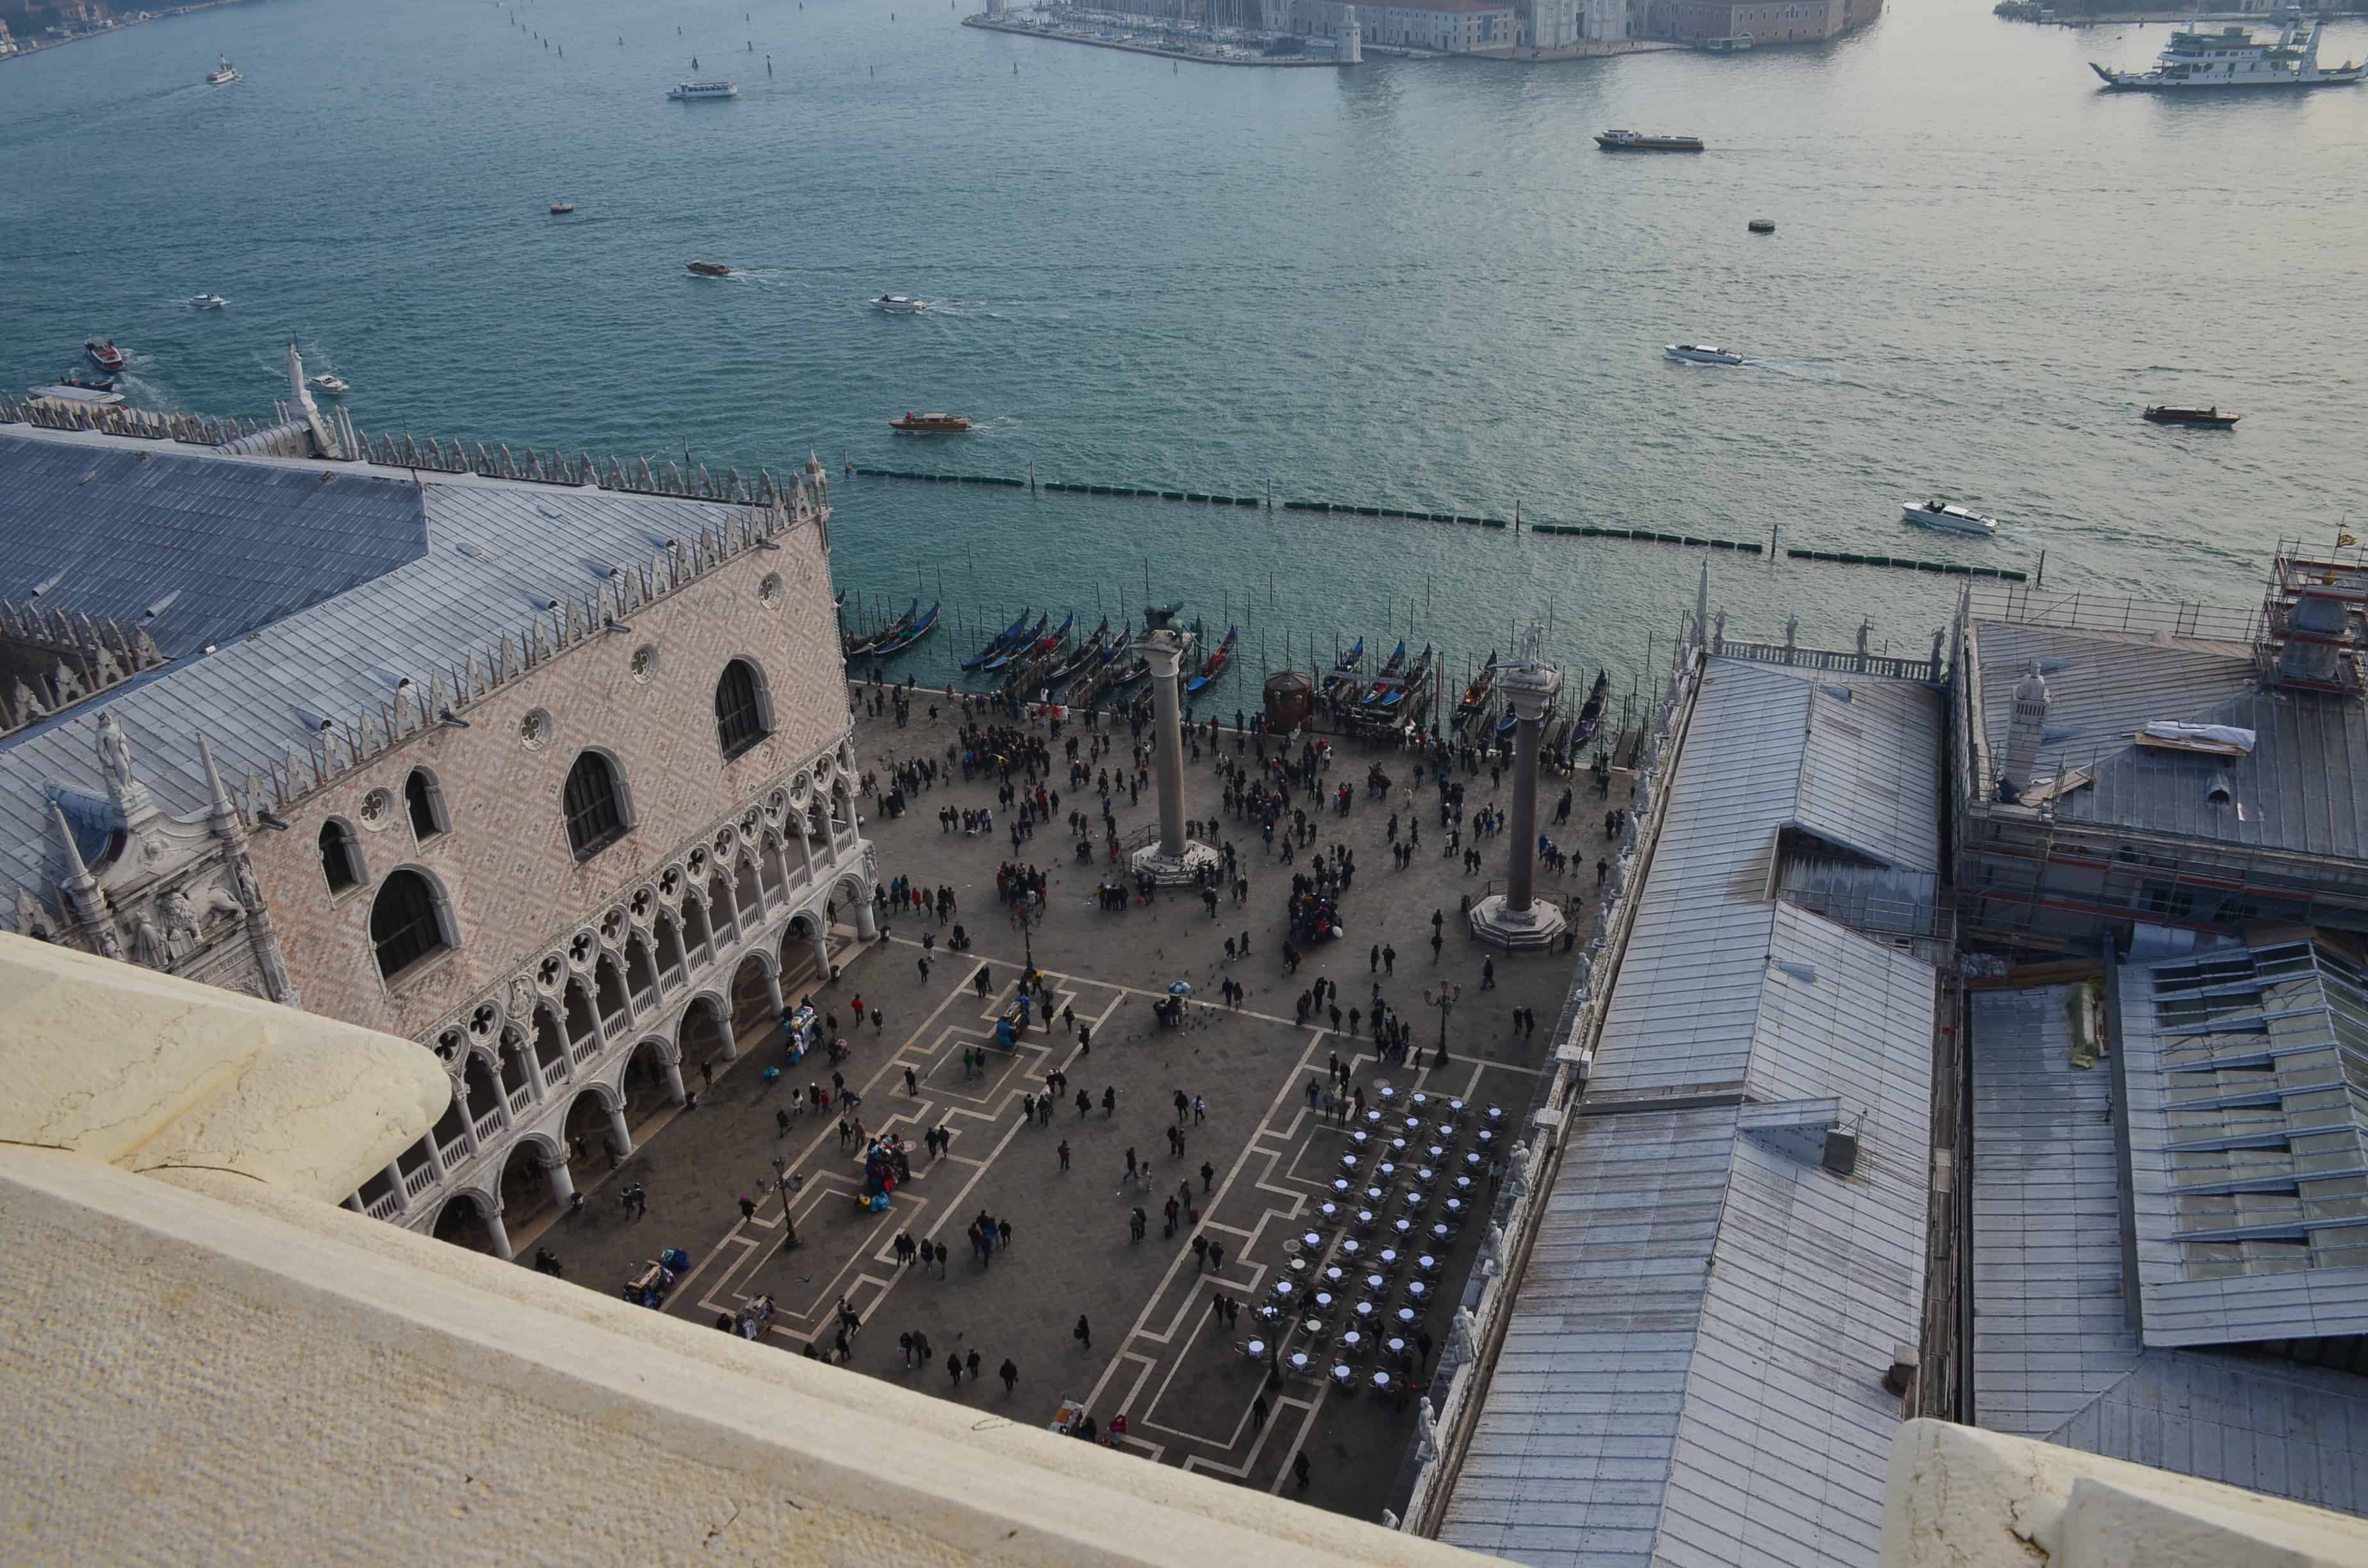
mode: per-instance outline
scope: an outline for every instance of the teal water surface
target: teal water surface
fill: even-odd
[[[2084,60],[2144,63],[2165,28],[2044,29],[1997,21],[1978,4],[1912,0],[1833,47],[1723,58],[1672,53],[1543,67],[1377,60],[1348,72],[1202,68],[960,28],[956,12],[865,0],[694,0],[661,9],[608,0],[270,0],[150,23],[0,66],[0,385],[53,378],[95,332],[130,347],[138,402],[218,413],[268,409],[286,339],[347,379],[363,428],[782,470],[818,451],[834,471],[837,574],[867,614],[944,597],[959,624],[913,664],[925,678],[1022,603],[1118,616],[1152,595],[1243,627],[1248,671],[1355,638],[1436,640],[1459,667],[1535,617],[1558,658],[1634,675],[1691,603],[1700,551],[1472,528],[848,480],[843,461],[1486,514],[2018,567],[2063,590],[2248,602],[2279,538],[2329,541],[2368,482],[2361,344],[2368,335],[2368,91],[2171,100],[2097,94]],[[1713,579],[1732,631],[1845,645],[1864,619],[1874,646],[1921,654],[1953,598],[1953,580],[1717,556]],[[1934,536],[1900,524],[1899,503],[1935,491],[2008,519],[1995,540]],[[1607,125],[1702,134],[1701,157],[1606,156],[1588,139]],[[2135,416],[2156,400],[2242,407],[2234,434],[2155,429]],[[961,409],[980,421],[972,437],[898,442],[884,421],[909,408]],[[693,58],[745,90],[727,105],[666,102]],[[1659,347],[1679,338],[1733,345],[1753,360],[1732,370],[1667,363]],[[882,290],[930,297],[933,314],[891,319],[865,306]],[[2368,27],[2331,31],[2329,59],[2368,52]],[[221,52],[246,74],[222,90],[199,80]],[[693,256],[744,269],[720,283],[687,275]],[[232,299],[218,313],[178,302],[202,290]]]

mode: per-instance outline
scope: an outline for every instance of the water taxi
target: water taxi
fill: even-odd
[[[204,292],[190,297],[187,302],[191,308],[201,309],[224,309],[228,302],[224,297],[210,292]]]
[[[111,339],[94,337],[85,341],[85,348],[87,355],[99,369],[111,374],[121,371],[125,368],[126,358]]]
[[[1699,153],[1704,151],[1704,144],[1700,138],[1689,135],[1649,135],[1624,130],[1610,130],[1597,134],[1594,138],[1600,149],[1609,151],[1629,151]]]
[[[2243,416],[2233,411],[2221,411],[2216,406],[2202,407],[2188,405],[2149,405],[2143,410],[2143,417],[2149,422],[2225,428],[2232,426]]]
[[[930,309],[929,302],[922,299],[896,294],[882,294],[871,301],[875,308],[886,313],[925,313]]]
[[[694,260],[688,263],[688,269],[693,274],[703,277],[723,278],[732,276],[734,269],[723,264],[701,260]]]
[[[1998,520],[1938,498],[1927,502],[1906,504],[1902,508],[1904,521],[1955,532],[1984,535],[1993,534],[1998,526]]]
[[[332,372],[323,372],[310,377],[309,383],[313,389],[331,396],[341,396],[350,389],[348,383]]]
[[[1745,363],[1742,355],[1713,346],[1685,344],[1665,345],[1665,356],[1674,360],[1708,364],[1736,366]]]
[[[889,428],[900,435],[930,435],[965,433],[973,429],[973,422],[968,416],[937,412],[916,414],[908,411],[902,418],[889,421]]]

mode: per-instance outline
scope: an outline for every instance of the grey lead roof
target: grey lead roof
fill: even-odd
[[[398,519],[406,510],[419,517],[426,548],[354,586],[221,644],[212,655],[191,653],[15,733],[0,745],[0,908],[13,908],[18,886],[49,899],[64,868],[46,800],[57,787],[104,796],[95,749],[95,717],[112,711],[132,745],[138,776],[163,812],[188,816],[210,804],[195,737],[204,732],[231,786],[285,759],[323,716],[344,718],[390,700],[399,680],[410,676],[423,691],[433,670],[462,664],[543,615],[548,599],[581,600],[617,565],[646,564],[669,538],[685,540],[753,509],[683,498],[457,475],[374,477],[388,472],[363,465],[159,452],[150,466],[208,496],[235,495],[257,476],[293,476],[300,487],[371,494]],[[86,472],[95,457],[134,444],[99,437],[9,437],[19,446],[57,438]],[[114,515],[146,517],[166,532],[183,526],[160,504]],[[280,511],[270,527],[290,528],[300,514]]]
[[[2125,1316],[2111,1062],[2079,1070],[2070,1063],[2071,1034],[2066,1006],[2074,987],[2061,985],[2032,990],[1976,993],[1973,998],[1973,1212],[1975,1343],[1973,1362],[1974,1410],[1982,1426],[2023,1437],[2044,1437],[2136,1366],[2144,1347]]]
[[[2050,699],[2038,773],[2049,777],[2074,766],[2094,769],[2096,782],[2057,799],[2058,818],[2348,859],[2368,858],[2368,714],[2358,700],[2314,692],[2259,689],[2248,649],[2225,642],[2159,642],[2137,635],[1987,620],[1975,623],[1984,700],[1983,725],[1993,768],[2003,756],[2014,686],[2033,658],[2040,662]],[[2257,732],[2255,751],[2234,761],[2136,747],[2132,737],[2145,724],[2157,720],[2229,725]],[[2226,801],[2211,799],[2214,785],[2226,786]]]
[[[1976,994],[1973,1000],[1973,1260],[1976,1332],[1972,1366],[1975,1419],[1984,1426],[2349,1512],[2368,1514],[2368,1378],[2205,1349],[2146,1349],[2126,1318],[2110,1061],[2086,1071],[2070,1065],[2065,986]]]
[[[147,632],[170,657],[190,654],[340,594],[421,556],[428,535],[417,487],[401,480],[344,477],[324,484],[322,468],[242,462],[154,442],[108,447],[0,432],[0,599],[109,618]]]
[[[1677,770],[1669,813],[1620,974],[1588,1096],[1555,1180],[1440,1535],[1452,1543],[1553,1568],[1874,1563],[1880,1548],[1883,1484],[1900,1403],[1880,1386],[1896,1346],[1918,1340],[1926,1232],[1933,973],[1915,959],[1794,907],[1763,902],[1776,830],[1801,818],[1804,772],[1844,802],[1937,768],[1938,706],[1926,692],[1895,704],[1878,682],[1850,681],[1858,736],[1810,720],[1809,682],[1763,666],[1713,660]],[[1921,849],[1904,815],[1828,808],[1816,831]],[[1856,1175],[1839,1178],[1814,1156],[1836,1119],[1861,1139]],[[1683,1096],[1725,1091],[1722,1104],[1679,1106]],[[1892,744],[1924,746],[1922,756],[1891,755]]]

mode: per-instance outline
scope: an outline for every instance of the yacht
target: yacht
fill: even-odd
[[[891,430],[901,435],[928,435],[965,433],[973,429],[973,421],[965,415],[941,413],[915,414],[908,411],[901,419],[889,421]]]
[[[677,101],[702,101],[737,98],[740,91],[734,81],[682,81],[666,94],[669,99]]]
[[[2299,8],[2289,8],[2281,16],[2281,30],[2274,43],[2256,42],[2248,29],[2233,25],[2207,33],[2192,22],[2187,28],[2174,30],[2153,69],[2143,73],[2119,71],[2090,62],[2107,91],[2165,91],[2206,88],[2305,88],[2358,84],[2368,72],[2368,64],[2347,62],[2340,67],[2322,68],[2317,60],[2321,28],[2317,22],[2305,22]]]
[[[931,309],[928,301],[917,298],[895,294],[882,294],[871,301],[878,310],[887,313],[923,313]]]
[[[198,309],[221,309],[226,307],[228,302],[226,299],[217,294],[207,292],[190,297],[187,302],[190,307]]]
[[[1745,363],[1742,355],[1713,346],[1685,344],[1673,344],[1665,347],[1665,356],[1671,359],[1699,363],[1735,366]]]
[[[1923,503],[1904,505],[1902,509],[1904,521],[1956,532],[1984,535],[1993,534],[1998,526],[1998,520],[1937,497]]]
[[[1700,138],[1689,135],[1647,135],[1625,130],[1611,130],[1595,134],[1595,140],[1600,150],[1702,153],[1705,146]]]
[[[228,62],[226,55],[221,58],[217,68],[208,73],[205,79],[209,85],[225,85],[241,80],[240,73]]]
[[[341,396],[350,389],[348,383],[332,372],[323,372],[310,377],[309,384],[316,390],[331,396]]]

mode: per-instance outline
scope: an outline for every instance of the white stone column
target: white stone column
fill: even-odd
[[[388,1165],[384,1171],[397,1200],[397,1213],[407,1213],[411,1208],[411,1199],[405,1187],[404,1175],[401,1168],[399,1158]]]
[[[688,1098],[679,1059],[660,1059],[670,1096],[677,1106],[682,1106]]]
[[[358,1213],[366,1213],[366,1207],[360,1199],[358,1192],[347,1196],[343,1206]]]
[[[876,908],[870,896],[860,895],[854,900],[854,915],[859,939],[868,942],[878,939],[880,929]]]
[[[827,939],[827,921],[823,915],[811,916],[815,933],[811,939],[811,947],[816,968],[816,978],[814,983],[818,987],[829,982],[831,968],[831,958]]]
[[[544,1167],[554,1202],[562,1213],[565,1213],[575,1197],[576,1191],[563,1143],[560,1154]]]
[[[631,1156],[635,1148],[625,1118],[621,1103],[608,1109],[610,1136],[618,1146],[620,1161]]]
[[[786,1011],[786,1005],[778,968],[768,968],[766,971],[766,983],[772,1017],[778,1021]],[[736,1059],[736,1040],[731,1040],[727,1047],[727,1059]],[[727,1028],[726,1033],[728,1041],[733,1031]]]
[[[505,1261],[513,1261],[515,1254],[500,1211],[496,1210],[484,1211],[484,1218],[494,1255]]]
[[[1192,642],[1185,632],[1165,626],[1149,629],[1135,647],[1149,667],[1154,700],[1153,741],[1155,784],[1159,832],[1158,842],[1136,851],[1131,863],[1134,871],[1166,885],[1190,885],[1204,868],[1221,858],[1215,848],[1189,840],[1185,832],[1183,785],[1183,744],[1179,691],[1183,659]]]

